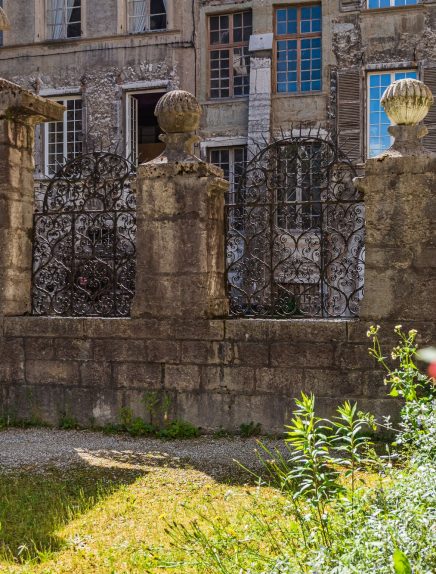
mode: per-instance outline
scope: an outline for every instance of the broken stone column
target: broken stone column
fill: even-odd
[[[139,166],[137,182],[137,265],[136,292],[132,313],[133,317],[178,318],[191,319],[221,317],[227,314],[228,306],[225,287],[224,206],[224,195],[228,187],[221,169],[202,161],[193,155],[193,146],[198,140],[195,134],[200,122],[201,108],[194,96],[187,92],[176,90],[165,94],[157,104],[156,113],[160,126],[165,133],[162,138],[166,144],[166,149],[161,156],[150,162]]]
[[[0,315],[21,315],[31,311],[32,236],[34,199],[34,128],[36,124],[48,121],[60,121],[63,117],[64,107],[56,103],[37,96],[4,79],[0,79]]]
[[[395,140],[390,149],[366,163],[365,176],[356,180],[356,184],[364,193],[366,224],[365,291],[361,313],[362,318],[370,320],[394,320],[430,321],[435,318],[436,300],[436,155],[423,147],[421,140],[427,133],[427,128],[419,123],[426,116],[433,101],[432,93],[423,83],[416,80],[407,79],[396,82],[388,88],[381,100],[388,115],[397,124],[388,129]]]

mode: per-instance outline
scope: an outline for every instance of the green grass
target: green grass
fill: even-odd
[[[246,509],[254,508],[262,496],[262,508],[271,512],[271,518],[277,519],[283,499],[279,493],[269,488],[258,489],[255,485],[244,484],[239,470],[235,465],[234,483],[227,479],[216,480],[206,473],[192,468],[179,466],[173,460],[156,455],[145,462],[122,457],[117,460],[92,460],[89,465],[64,469],[48,469],[36,472],[34,468],[0,474],[0,572],[45,574],[74,573],[110,574],[156,572],[178,572],[195,573],[199,571],[196,563],[179,568],[179,561],[188,558],[183,551],[173,547],[166,527],[174,521],[186,526],[198,518],[198,512],[205,516],[204,527],[210,529],[210,517],[229,536],[243,537],[246,533],[248,516]]]

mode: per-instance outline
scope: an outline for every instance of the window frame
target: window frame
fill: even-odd
[[[169,15],[170,9],[169,4],[166,8],[166,23],[165,28],[151,29],[150,25],[151,11],[151,0],[144,0],[146,4],[146,12],[145,16],[146,18],[147,26],[144,30],[140,31],[132,31],[130,24],[131,20],[136,17],[130,15],[130,11],[131,7],[135,0],[126,0],[125,5],[126,29],[127,34],[132,35],[144,34],[166,32],[169,28]]]
[[[45,10],[44,14],[45,18],[45,34],[46,40],[51,42],[68,41],[72,41],[79,40],[84,37],[85,33],[85,25],[84,27],[86,8],[86,0],[80,0],[80,35],[76,36],[68,36],[68,25],[65,18],[62,24],[65,34],[58,38],[53,38],[53,33],[54,27],[49,22],[49,12],[54,12],[54,10],[50,7],[53,0],[45,0],[44,6]],[[65,17],[67,8],[67,0],[63,0],[64,4],[63,11]]]
[[[413,4],[405,4],[397,5],[394,3],[398,0],[389,0],[391,5],[387,6],[370,7],[370,1],[372,0],[366,0],[366,9],[369,10],[388,10],[392,8],[406,8],[416,6],[422,4],[422,0],[418,0]]]
[[[234,27],[234,19],[235,15],[247,13],[251,13],[251,18],[253,18],[253,13],[251,8],[245,8],[241,9],[236,9],[224,12],[213,12],[206,14],[206,32],[207,36],[206,41],[207,65],[207,91],[206,89],[207,99],[214,101],[218,101],[234,99],[248,98],[249,94],[249,88],[251,68],[250,63],[250,55],[248,50],[249,46],[249,40],[235,43],[233,40],[227,44],[211,44],[210,38],[211,34],[211,19],[215,17],[227,16],[229,19],[229,39],[234,37],[233,33]],[[225,50],[229,50],[229,92],[229,96],[212,96],[211,78],[211,52],[216,50],[218,51]],[[248,93],[237,95],[234,94],[234,75],[233,67],[230,63],[232,61],[233,51],[236,48],[247,49],[248,69]],[[251,36],[253,32],[253,22],[251,19]]]
[[[81,115],[82,129],[80,133],[81,137],[81,140],[74,140],[74,144],[77,141],[81,141],[82,144],[80,152],[76,153],[76,151],[72,157],[68,157],[68,152],[67,148],[68,144],[68,125],[67,127],[68,119],[68,109],[65,110],[62,122],[63,126],[63,155],[64,163],[58,165],[54,172],[50,172],[49,155],[49,129],[51,124],[62,123],[60,122],[48,122],[44,124],[44,168],[43,172],[45,177],[53,177],[53,176],[59,168],[67,162],[77,157],[83,152],[84,128],[84,100],[81,94],[70,94],[72,95],[58,96],[53,96],[49,98],[65,106],[67,101],[80,100],[82,104],[81,111]]]
[[[322,94],[324,82],[323,79],[323,47],[322,43],[323,37],[323,11],[322,0],[314,2],[306,2],[295,4],[275,4],[273,12],[273,67],[272,72],[273,90],[273,94],[281,96],[302,96],[316,94]],[[320,78],[321,86],[320,90],[301,91],[301,39],[318,38],[321,40],[321,76]],[[278,83],[277,79],[278,73],[277,67],[278,61],[278,41],[297,40],[297,84],[298,90],[294,92],[285,91],[283,92],[278,91]],[[303,33],[299,32],[301,19],[301,8],[321,6],[321,28],[320,32],[312,33]],[[297,8],[297,32],[294,34],[277,35],[277,13],[279,9]]]
[[[395,74],[400,73],[408,74],[412,72],[416,74],[416,78],[419,79],[420,74],[418,68],[408,67],[403,68],[370,70],[366,70],[365,85],[365,119],[364,123],[366,132],[365,137],[365,159],[367,160],[377,156],[375,155],[370,155],[371,148],[370,143],[370,136],[371,125],[370,117],[371,111],[370,107],[371,103],[370,84],[370,78],[374,76],[381,75],[390,74],[391,78],[391,84],[395,79]],[[390,144],[391,146],[394,140],[393,136],[390,136]],[[390,126],[394,125],[391,120]],[[382,152],[387,150],[382,150]]]

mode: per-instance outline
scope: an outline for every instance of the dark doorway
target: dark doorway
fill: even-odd
[[[132,161],[138,163],[143,163],[151,160],[158,156],[165,149],[165,144],[158,139],[161,131],[158,125],[157,119],[154,113],[156,105],[163,93],[135,93],[129,94],[130,128],[130,153]]]

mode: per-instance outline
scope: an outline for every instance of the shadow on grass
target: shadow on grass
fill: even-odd
[[[65,469],[46,469],[42,472],[37,472],[33,469],[21,470],[10,473],[0,474],[0,559],[9,562],[20,562],[39,561],[64,548],[67,542],[55,535],[55,531],[87,511],[122,487],[133,483],[140,476],[145,474],[143,470],[115,468],[100,468],[88,466]]]

